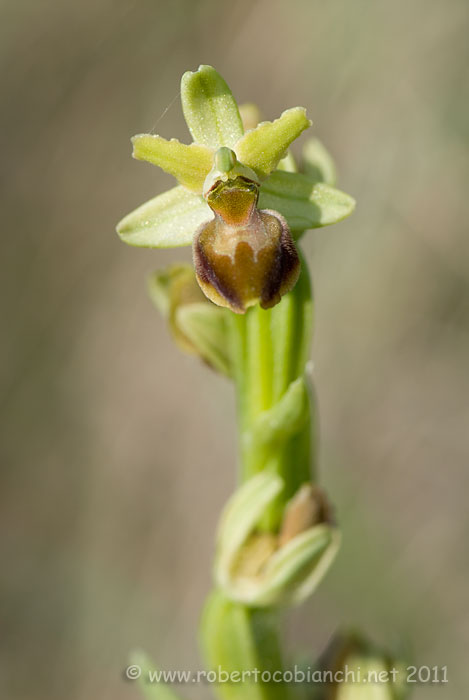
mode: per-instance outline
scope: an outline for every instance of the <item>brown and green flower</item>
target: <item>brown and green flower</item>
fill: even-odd
[[[123,219],[116,228],[120,237],[131,245],[156,248],[192,245],[197,279],[206,296],[215,303],[240,313],[258,302],[265,308],[272,306],[295,285],[299,272],[299,262],[294,241],[307,229],[334,223],[348,216],[355,206],[352,198],[318,179],[286,170],[284,158],[291,143],[311,124],[302,107],[288,109],[274,122],[263,122],[245,132],[237,105],[226,83],[211,66],[201,66],[198,71],[183,74],[181,89],[183,111],[194,142],[189,145],[150,134],[137,135],[132,139],[135,159],[150,161],[175,177],[179,185],[144,204]]]

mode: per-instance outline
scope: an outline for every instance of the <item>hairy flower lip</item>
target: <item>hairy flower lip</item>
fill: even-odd
[[[287,224],[278,212],[271,210],[258,210],[256,206],[259,194],[257,184],[243,177],[238,177],[223,182],[218,182],[205,199],[214,213],[214,219],[201,226],[194,237],[193,254],[198,282],[206,295],[216,304],[227,307],[237,313],[243,313],[251,306],[259,302],[263,308],[269,308],[280,301],[281,296],[291,289],[298,279],[300,266],[298,255]]]
[[[299,261],[292,235],[297,239],[306,229],[330,224],[345,218],[353,210],[353,198],[296,172],[295,163],[285,164],[284,157],[290,146],[311,124],[303,107],[285,109],[275,121],[263,121],[245,131],[236,102],[226,82],[212,66],[202,65],[197,71],[184,73],[181,82],[181,98],[184,115],[193,140],[191,145],[152,134],[139,134],[132,139],[134,157],[155,164],[175,177],[180,186],[154,198],[123,218],[116,228],[119,236],[130,245],[153,248],[192,245],[201,288],[212,302],[241,313],[258,301],[263,308],[269,308],[279,302],[282,296],[293,288],[299,274]],[[222,270],[223,262],[203,255],[201,233],[214,227],[213,220],[209,219],[210,209],[214,212],[216,233],[219,239],[222,231],[238,236],[241,225],[249,228],[251,236],[241,236],[238,251],[233,249],[231,259],[247,264],[253,279],[242,271]],[[266,254],[268,246],[260,245],[260,228],[271,236],[271,255]],[[238,194],[227,186],[235,179],[244,194]],[[309,159],[317,158],[318,148]]]

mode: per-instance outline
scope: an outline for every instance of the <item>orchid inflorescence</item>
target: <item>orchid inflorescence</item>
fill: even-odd
[[[134,157],[157,165],[178,180],[179,185],[144,204],[123,219],[117,229],[122,239],[131,245],[149,247],[174,247],[192,244],[197,279],[203,292],[214,303],[241,314],[258,302],[264,309],[275,305],[297,282],[300,264],[294,241],[307,229],[334,223],[346,217],[355,208],[353,199],[330,185],[294,171],[293,158],[285,158],[292,142],[311,125],[302,107],[288,109],[275,121],[261,123],[245,132],[238,107],[226,83],[211,66],[201,66],[197,72],[186,72],[181,81],[181,98],[184,115],[194,141],[189,145],[150,134],[139,134],[132,139]]]
[[[306,141],[299,171],[289,147],[311,124],[302,107],[287,109],[277,120],[261,122],[254,104],[239,108],[223,78],[211,66],[202,66],[195,72],[185,72],[181,84],[181,106],[194,143],[188,145],[153,134],[139,134],[132,139],[134,158],[155,164],[176,178],[178,185],[137,208],[120,222],[116,230],[125,242],[134,246],[165,248],[192,245],[193,265],[177,264],[150,276],[148,287],[151,298],[167,320],[175,341],[184,351],[198,355],[208,366],[233,379],[237,394],[239,428],[240,484],[226,505],[218,528],[214,566],[214,589],[205,607],[201,628],[202,643],[208,666],[228,672],[283,669],[276,622],[280,609],[301,603],[316,590],[337,554],[341,538],[327,498],[317,484],[316,463],[315,404],[308,361],[312,326],[312,297],[309,273],[297,241],[306,230],[333,224],[347,217],[354,209],[354,199],[335,188],[335,167],[329,154],[316,138]],[[285,685],[244,683],[239,685],[222,684],[216,688],[224,700],[290,700],[290,689]],[[347,644],[346,648],[352,662],[385,668],[387,661],[360,646]],[[361,688],[348,686],[326,697],[364,699]],[[333,665],[340,668],[345,658],[342,648]],[[163,688],[168,700],[177,700],[177,696],[167,687]],[[137,664],[146,669],[149,660],[139,655]],[[141,685],[147,697],[154,697],[151,686]],[[393,692],[379,696],[389,700],[398,698]]]

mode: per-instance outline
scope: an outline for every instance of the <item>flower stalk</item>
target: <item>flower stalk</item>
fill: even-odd
[[[316,412],[309,362],[313,317],[313,303],[309,272],[297,241],[306,230],[338,222],[353,212],[354,199],[334,188],[335,170],[328,152],[316,140],[306,147],[302,174],[288,148],[311,124],[302,107],[287,109],[276,121],[259,123],[255,106],[243,110],[250,127],[245,129],[237,105],[225,81],[211,66],[201,66],[197,72],[184,74],[181,85],[182,108],[194,142],[189,145],[143,133],[133,138],[134,157],[157,165],[178,179],[178,186],[141,206],[122,220],[116,229],[123,240],[132,245],[151,247],[192,245],[195,270],[182,265],[152,276],[149,287],[153,301],[167,317],[174,339],[183,350],[199,355],[208,365],[232,378],[236,390],[239,434],[239,487],[224,509],[218,531],[214,569],[215,588],[208,600],[201,623],[202,644],[209,667],[231,671],[280,671],[284,666],[280,645],[280,611],[303,601],[316,589],[334,558],[341,540],[326,498],[317,485],[317,441]],[[218,685],[217,691],[227,700],[242,698],[281,700],[290,696],[289,686],[262,682]]]

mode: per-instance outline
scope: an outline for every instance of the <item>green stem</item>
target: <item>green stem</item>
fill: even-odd
[[[315,451],[312,442],[311,428],[313,403],[309,403],[309,413],[301,430],[284,444],[269,451],[262,450],[250,437],[252,429],[259,416],[270,409],[282,398],[292,382],[304,375],[309,354],[312,323],[312,305],[311,288],[307,266],[303,261],[301,276],[294,289],[273,309],[264,310],[257,306],[252,308],[243,316],[232,314],[231,325],[231,337],[237,398],[240,441],[241,483],[266,468],[273,470],[283,478],[285,485],[284,491],[270,508],[261,527],[271,532],[278,528],[285,504],[302,483],[311,479],[311,472],[315,465]]]
[[[267,532],[276,532],[279,527],[286,503],[304,482],[310,481],[315,468],[315,443],[313,427],[313,397],[311,391],[302,407],[302,419],[297,430],[283,441],[264,444],[261,436],[254,440],[256,422],[265,419],[286,394],[292,382],[304,376],[309,355],[313,308],[309,275],[306,264],[302,260],[302,270],[299,281],[291,292],[284,296],[279,304],[272,309],[264,310],[257,306],[241,316],[233,313],[230,317],[230,344],[237,399],[240,451],[240,483],[244,482],[264,469],[271,469],[281,476],[285,485],[283,492],[270,507],[259,527]],[[214,591],[208,600],[201,624],[202,643],[210,668],[222,669],[227,672],[257,670],[279,671],[284,668],[280,648],[278,628],[280,613],[267,609],[254,609],[228,600],[221,591]],[[219,694],[226,700],[288,700],[290,693],[287,685],[258,682],[257,683],[225,684],[218,686]]]
[[[244,682],[224,683],[217,687],[224,700],[289,700],[289,687],[282,683],[262,682],[262,672],[274,673],[282,670],[284,666],[279,640],[279,619],[277,614],[270,610],[250,608],[241,604],[230,601],[219,591],[213,591],[208,598],[203,612],[201,630],[201,645],[210,668],[222,672],[244,674]]]
[[[248,373],[250,380],[249,418],[252,422],[261,412],[269,409],[272,404],[272,349],[271,326],[271,310],[264,310],[257,305],[246,313]]]

